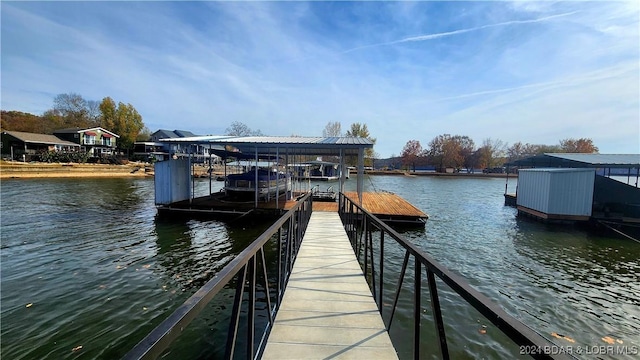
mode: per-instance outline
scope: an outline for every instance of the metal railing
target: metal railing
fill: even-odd
[[[312,211],[312,196],[308,194],[271,226],[177,309],[125,355],[124,359],[156,359],[163,355],[175,339],[179,337],[190,322],[196,318],[214,297],[235,280],[235,292],[226,342],[225,359],[233,359],[237,343],[246,344],[246,359],[258,359],[266,345],[266,339],[273,325],[275,315],[281,303],[288,280]],[[261,286],[266,295],[267,323],[261,334],[256,334],[256,286]],[[275,239],[277,243],[277,266],[276,275],[268,276],[268,267],[265,258],[265,247]],[[239,342],[238,332],[243,302],[246,310],[247,331]],[[275,285],[275,303],[271,304],[271,295],[268,290]],[[264,284],[257,284],[257,276],[262,277]],[[269,278],[275,278],[275,284],[269,284]],[[256,345],[256,335],[261,339]]]
[[[569,359],[574,358],[567,354],[557,354],[557,346],[524,324],[507,313],[499,306],[470,286],[464,278],[453,273],[410,242],[393,229],[340,192],[339,197],[339,213],[357,257],[363,268],[381,315],[383,315],[383,299],[385,275],[385,241],[389,237],[404,249],[404,258],[393,300],[389,320],[385,325],[388,331],[391,327],[411,256],[415,265],[414,282],[411,290],[413,298],[413,357],[420,360],[421,303],[423,266],[425,271],[434,323],[442,359],[449,359],[449,352],[436,281],[436,275],[463,299],[477,310],[528,354],[535,358],[546,359]],[[374,256],[373,232],[378,233],[376,254],[378,259]]]

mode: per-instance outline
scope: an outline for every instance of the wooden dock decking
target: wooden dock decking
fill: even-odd
[[[385,222],[400,224],[417,225],[423,226],[426,222],[428,215],[398,195],[386,192],[363,192],[362,203],[363,208]],[[178,202],[159,208],[159,210],[178,213],[211,214],[238,216],[254,210],[255,201],[236,202],[238,201],[225,201],[222,192],[211,196],[198,197],[190,201],[186,200]],[[258,205],[258,210],[276,212],[290,210],[297,202],[293,200],[287,200],[280,198],[278,202],[272,200],[268,202],[260,201]],[[338,202],[313,201],[313,211],[338,212]],[[344,192],[345,196],[358,203],[358,192]]]
[[[284,295],[283,301],[279,309],[262,358],[267,359],[327,359],[331,358],[352,359],[398,359],[388,334],[337,212],[313,212]]]
[[[428,217],[428,215],[401,197],[395,194],[386,192],[364,192],[362,195],[362,207],[366,210],[385,222],[413,224],[425,224]],[[358,196],[357,192],[344,192],[346,196],[358,204]]]

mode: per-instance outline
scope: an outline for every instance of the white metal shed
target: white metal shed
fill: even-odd
[[[583,168],[536,168],[534,169],[520,169],[518,177],[517,200],[518,209],[526,211],[533,210],[528,212],[540,217],[547,218],[578,220],[586,220],[591,216],[592,212],[595,176],[595,169]]]

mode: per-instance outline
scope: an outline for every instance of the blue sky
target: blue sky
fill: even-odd
[[[374,150],[383,158],[400,154],[407,141],[418,140],[425,149],[432,138],[445,133],[470,136],[478,147],[487,137],[509,143],[557,144],[561,139],[591,137],[602,153],[640,153],[640,2],[588,1],[312,2],[0,2],[1,21],[1,109],[41,114],[52,107],[55,95],[74,92],[91,101],[107,97],[135,106],[149,129],[184,129],[199,134],[223,134],[232,122],[239,121],[267,135],[321,136],[327,123],[339,121],[344,132],[355,122],[365,123],[377,143]]]

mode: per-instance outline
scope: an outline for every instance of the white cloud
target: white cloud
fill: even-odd
[[[376,150],[381,156],[397,155],[408,140],[420,140],[423,146],[440,133],[469,135],[479,144],[486,136],[512,142],[556,143],[561,138],[589,135],[603,152],[610,148],[625,152],[638,152],[638,120],[640,113],[638,82],[639,39],[637,3],[531,2],[506,3],[502,2],[297,3],[242,3],[210,2],[170,3],[59,3],[57,7],[28,3],[2,3],[2,109],[40,113],[51,107],[54,95],[73,91],[95,101],[105,96],[134,105],[152,130],[159,128],[182,128],[199,133],[222,133],[233,120],[272,135],[319,135],[328,121],[340,121],[345,130],[354,122],[366,123],[377,141]],[[616,126],[602,125],[604,119]]]

